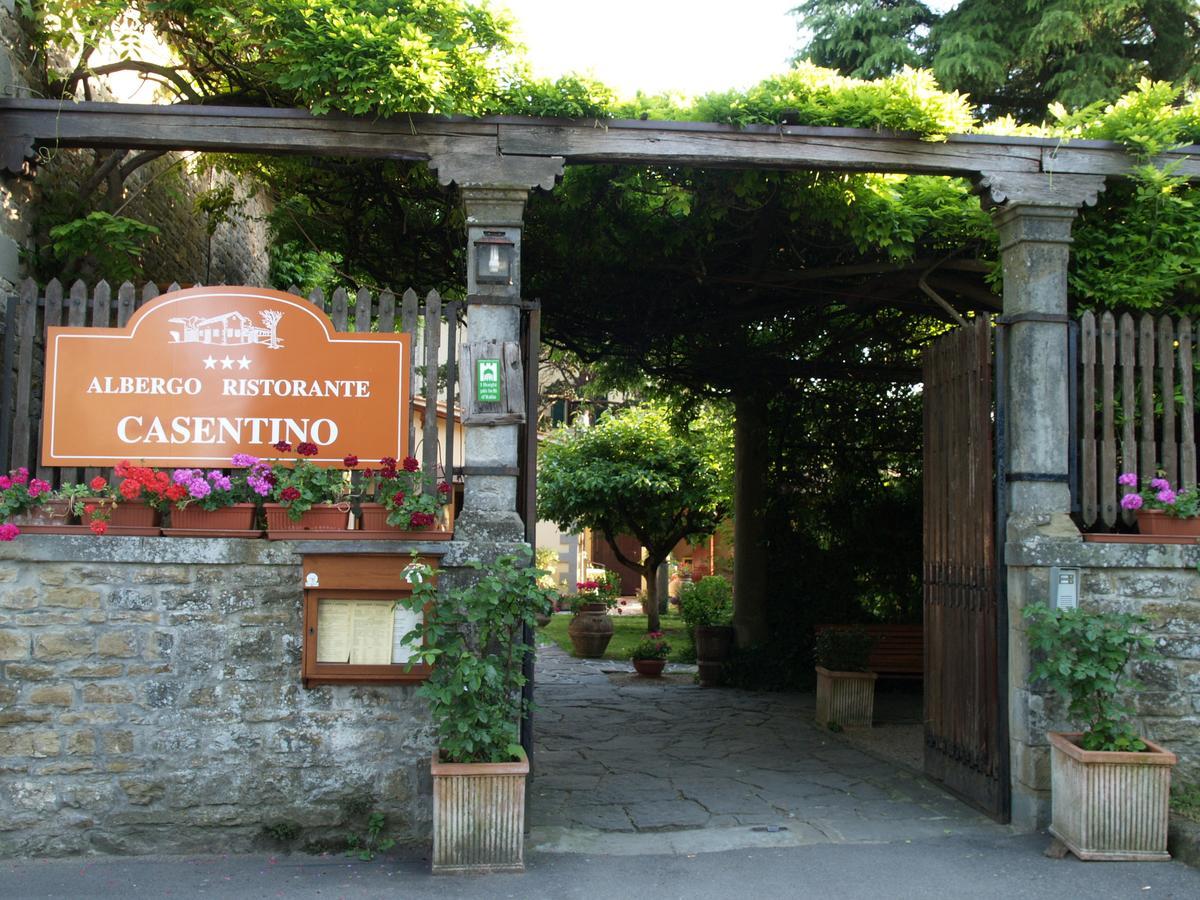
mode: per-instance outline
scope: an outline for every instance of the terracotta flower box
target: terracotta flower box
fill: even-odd
[[[1051,756],[1052,822],[1049,830],[1081,860],[1124,860],[1157,861],[1170,860],[1167,843],[1171,767],[1178,761],[1175,754],[1144,738],[1148,750],[1143,752],[1085,750],[1077,743],[1081,735],[1050,732]]]
[[[437,521],[429,528],[404,528],[400,526],[391,526],[387,524],[388,511],[384,503],[364,502],[360,504],[359,527],[359,537],[398,540],[446,541],[453,538],[453,505],[448,505],[442,508]]]
[[[816,722],[824,727],[832,723],[843,726],[873,725],[873,706],[877,673],[871,672],[832,671],[820,666],[815,666],[817,674],[816,709]]]
[[[1200,517],[1179,517],[1171,516],[1162,510],[1146,509],[1140,509],[1135,513],[1139,532],[1143,535],[1178,537],[1200,537]]]
[[[81,530],[79,526],[73,525],[74,518],[70,511],[70,503],[66,500],[50,500],[13,517],[10,521],[19,527],[23,533],[74,533]]]
[[[350,511],[348,506],[338,505],[318,504],[303,513],[298,520],[292,520],[287,507],[281,504],[268,503],[264,505],[268,538],[274,540],[288,540],[300,538],[350,536]]]
[[[81,518],[83,525],[90,527],[95,519],[106,522],[107,527],[103,534],[115,536],[159,536],[160,512],[141,500],[120,500],[114,505],[101,506],[105,501],[84,499],[84,511]],[[93,514],[87,513],[87,507],[94,504],[96,508]]]
[[[172,509],[170,515],[170,528],[163,528],[163,533],[169,536],[216,537],[256,537],[262,532],[253,528],[257,504],[249,503],[239,503],[228,507],[212,510],[206,510],[196,505],[191,505],[182,509]]]
[[[529,769],[528,759],[504,763],[444,763],[439,760],[439,752],[435,750],[431,765],[433,781],[433,845],[432,870],[434,874],[468,874],[509,871],[523,871],[525,784]]]

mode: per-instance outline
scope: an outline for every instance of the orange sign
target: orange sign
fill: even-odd
[[[410,335],[339,333],[324,313],[303,299],[278,291],[246,287],[192,288],[165,294],[136,311],[124,329],[50,327],[47,340],[42,455],[44,465],[110,465],[125,460],[161,465],[221,467],[237,452],[268,459],[295,459],[294,454],[281,454],[271,446],[280,441],[318,444],[314,462],[337,466],[348,453],[373,461],[385,456],[400,457],[408,428]]]

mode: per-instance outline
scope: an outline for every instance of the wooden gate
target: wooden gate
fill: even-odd
[[[992,816],[1007,822],[1009,806],[1004,660],[1000,650],[1008,623],[1001,621],[996,539],[992,324],[987,316],[977,316],[973,322],[936,340],[924,353],[924,605],[925,651],[924,705],[925,733],[924,767],[927,774]]]

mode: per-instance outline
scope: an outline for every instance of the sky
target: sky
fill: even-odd
[[[800,43],[796,17],[788,14],[801,0],[604,0],[493,0],[493,4],[511,10],[536,75],[555,77],[571,71],[591,74],[624,96],[632,96],[639,88],[650,94],[673,90],[689,96],[736,88],[745,88],[787,68]],[[927,0],[928,5],[938,13],[956,5],[957,0]]]
[[[536,74],[555,77],[571,70],[593,75],[627,97],[640,88],[650,94],[672,89],[693,96],[712,91],[749,86],[776,72],[785,70],[798,43],[795,17],[787,13],[799,0],[689,0],[606,0],[602,3],[579,0],[493,0],[495,6],[506,6],[513,14]]]

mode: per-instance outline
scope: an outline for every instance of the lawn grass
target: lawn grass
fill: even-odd
[[[643,639],[647,632],[647,617],[643,615],[614,616],[609,617],[614,626],[614,634],[603,655],[603,659],[628,661],[633,647]],[[668,660],[676,662],[683,661],[691,649],[686,638],[684,621],[677,615],[662,615],[659,620],[666,639],[672,647]],[[572,617],[566,614],[555,614],[548,625],[538,630],[541,637],[552,641],[569,654],[573,648],[566,630]]]

